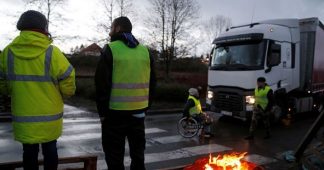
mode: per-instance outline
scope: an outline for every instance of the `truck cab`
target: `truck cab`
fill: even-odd
[[[230,28],[213,41],[214,46],[212,51],[211,56],[208,74],[208,92],[206,102],[207,110],[220,113],[224,115],[231,116],[245,120],[251,117],[255,100],[254,95],[254,90],[256,86],[257,77],[265,77],[268,84],[274,92],[281,92],[286,94],[296,89],[300,88],[300,60],[299,56],[300,48],[300,28],[298,19],[278,19],[276,20],[269,20]]]

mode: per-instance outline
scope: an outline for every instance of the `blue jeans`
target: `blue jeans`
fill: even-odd
[[[24,170],[38,170],[38,161],[39,145],[41,145],[44,158],[44,170],[57,170],[58,166],[58,156],[56,144],[58,142],[55,140],[50,142],[39,144],[23,144],[23,166]]]

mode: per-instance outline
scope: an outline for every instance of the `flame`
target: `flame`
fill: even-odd
[[[210,165],[214,165],[218,167],[222,167],[224,169],[222,170],[227,170],[227,168],[230,168],[232,170],[248,170],[249,168],[249,166],[248,165],[241,162],[241,159],[248,153],[246,152],[242,153],[236,153],[226,154],[222,156],[218,155],[217,157],[212,157],[212,156],[210,153],[209,160],[209,164],[208,162],[205,166],[205,170],[213,170],[212,166]]]
[[[208,164],[205,165],[205,170],[213,170],[213,168]]]

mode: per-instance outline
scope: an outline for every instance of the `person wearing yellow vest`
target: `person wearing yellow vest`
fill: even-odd
[[[109,170],[124,170],[125,140],[127,136],[130,151],[131,163],[130,170],[145,170],[144,160],[145,140],[145,128],[144,124],[145,114],[150,104],[153,88],[155,85],[155,79],[153,65],[153,59],[149,53],[148,48],[140,44],[132,34],[132,25],[130,21],[127,17],[119,17],[113,21],[110,34],[111,42],[103,48],[102,54],[97,66],[95,77],[97,109],[102,123],[102,143],[106,162]]]
[[[63,102],[62,97],[72,96],[75,91],[75,75],[73,67],[59,49],[51,44],[52,40],[47,29],[47,20],[45,16],[37,11],[30,10],[23,13],[20,17],[17,24],[17,29],[21,31],[19,35],[4,49],[0,56],[0,93],[11,97],[12,118],[13,130],[15,139],[23,144],[23,167],[27,170],[38,170],[38,159],[39,145],[41,145],[44,158],[44,169],[47,170],[57,169],[58,163],[58,156],[56,143],[62,132]]]
[[[266,134],[263,139],[268,139],[271,137],[270,132],[270,123],[269,118],[271,110],[273,106],[274,101],[273,100],[273,92],[271,88],[266,84],[266,79],[263,77],[259,77],[257,80],[257,87],[255,90],[254,94],[255,98],[255,102],[250,129],[250,134],[244,139],[249,140],[255,139],[254,138],[254,131],[256,130],[257,126],[259,120],[262,120],[264,124],[266,130]]]
[[[197,90],[202,87],[198,87],[198,89],[195,88],[190,88],[188,91],[189,95],[183,111],[183,117],[187,117],[187,118],[191,117],[198,121],[199,122],[203,122],[204,127],[203,130],[202,134],[205,134],[202,136],[209,138],[207,137],[211,137],[210,126],[211,121],[206,114],[202,111],[202,107],[199,98],[199,90]]]

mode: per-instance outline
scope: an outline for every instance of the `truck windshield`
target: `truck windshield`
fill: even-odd
[[[252,43],[243,43],[231,45],[223,44],[225,45],[218,45],[214,50],[212,59],[211,64],[211,69],[218,70],[254,70],[263,69],[266,45],[266,41],[260,41],[262,42]]]

